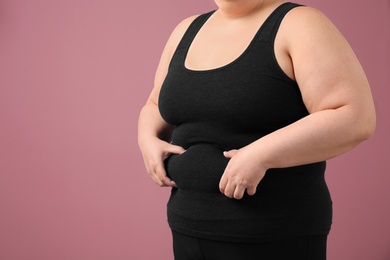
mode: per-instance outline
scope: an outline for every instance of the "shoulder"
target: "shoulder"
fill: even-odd
[[[178,45],[186,31],[190,25],[199,15],[194,15],[189,17],[188,17],[180,22],[175,28],[172,32],[166,44],[161,56],[159,64],[156,71],[155,78],[155,86],[153,90],[151,95],[151,99],[155,101],[152,102],[157,104],[158,94],[167,72],[170,61]]]
[[[283,22],[282,27],[284,31],[290,38],[295,39],[303,39],[308,37],[311,38],[317,38],[317,39],[329,37],[330,38],[336,37],[341,35],[336,27],[325,14],[318,10],[314,8],[306,6],[300,6],[293,9],[289,12],[286,15]]]
[[[292,21],[293,21],[301,25],[308,25],[314,22],[316,22],[325,23],[330,22],[326,15],[319,10],[309,6],[298,6],[289,11],[286,15],[286,19]]]
[[[314,57],[314,54],[321,54],[321,58],[325,61],[324,55],[330,57],[340,54],[340,51],[352,52],[351,48],[348,42],[336,27],[325,14],[314,8],[305,6],[301,6],[293,9],[287,13],[280,27],[280,34],[287,51],[292,59],[302,59],[302,55]]]
[[[170,51],[168,52],[173,52],[176,48],[187,30],[191,24],[199,15],[193,15],[184,19],[179,23],[177,25],[172,32],[170,36],[166,45],[166,48]]]
[[[185,32],[194,20],[199,16],[200,16],[198,13],[197,15],[193,15],[184,19],[179,23],[177,25],[174,30],[173,29],[172,35],[177,36],[183,36]]]

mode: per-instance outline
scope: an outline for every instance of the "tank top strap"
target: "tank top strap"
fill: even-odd
[[[207,20],[216,10],[214,10],[207,13],[202,14],[195,18],[190,25],[184,34],[177,48],[180,49],[186,49],[188,48],[198,32]]]
[[[269,41],[274,42],[277,33],[281,23],[285,15],[292,9],[296,7],[302,6],[302,5],[294,3],[288,2],[286,2],[277,7],[266,20],[263,25],[260,32],[257,37],[256,41]]]

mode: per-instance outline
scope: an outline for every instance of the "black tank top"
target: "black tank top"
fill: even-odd
[[[172,58],[159,95],[159,108],[161,115],[166,122],[175,126],[172,137],[172,143],[184,147],[187,151],[179,155],[172,155],[164,161],[168,176],[177,183],[178,188],[173,188],[168,204],[168,223],[173,230],[192,236],[218,240],[244,242],[257,242],[310,234],[328,234],[331,224],[332,212],[331,199],[324,179],[325,161],[293,167],[268,170],[258,186],[255,196],[244,195],[242,200],[229,199],[219,192],[219,181],[229,160],[222,153],[231,149],[238,149],[278,129],[288,125],[308,115],[296,82],[289,78],[280,68],[274,55],[274,40],[280,24],[286,12],[299,5],[291,3],[284,3],[271,14],[260,28],[245,51],[234,61],[222,67],[200,71],[191,70],[185,67],[185,60],[190,45],[199,30],[214,11],[198,16],[187,29]]]

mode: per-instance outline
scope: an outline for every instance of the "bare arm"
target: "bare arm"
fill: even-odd
[[[141,110],[138,122],[138,144],[143,156],[147,171],[156,184],[160,186],[175,186],[175,183],[170,180],[166,175],[163,163],[163,160],[173,153],[181,153],[185,150],[181,147],[170,144],[171,134],[174,127],[163,120],[158,109],[158,99],[161,87],[167,73],[169,64],[175,50],[186,29],[196,16],[192,16],[182,21],[175,29],[172,33],[164,49],[156,72],[154,86],[146,103]]]
[[[362,68],[351,48],[344,38],[326,17],[316,10],[306,7],[293,9],[286,17],[282,29],[287,41],[286,47],[293,63],[294,75],[302,93],[303,100],[310,114],[298,121],[266,136],[239,150],[230,151],[226,156],[232,158],[221,180],[220,188],[227,196],[241,198],[246,188],[249,195],[253,195],[256,191],[256,187],[267,169],[288,167],[326,160],[342,154],[350,150],[371,136],[375,128],[375,111],[369,85]]]
[[[351,149],[367,138],[373,133],[375,126],[375,111],[368,82],[357,58],[344,38],[334,27],[327,18],[317,11],[310,8],[299,8],[291,12],[290,17],[286,17],[289,34],[290,39],[288,49],[294,65],[295,78],[300,88],[304,102],[311,115],[258,141],[257,146],[266,146],[267,155],[262,156],[262,161],[267,168],[285,167],[325,160],[339,155]]]

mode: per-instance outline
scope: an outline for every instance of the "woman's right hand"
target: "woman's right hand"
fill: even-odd
[[[155,183],[161,187],[176,187],[176,183],[167,177],[164,165],[164,160],[172,154],[180,154],[186,151],[183,147],[171,144],[156,137],[149,140],[142,145],[141,150],[146,169],[148,173],[151,177]]]

